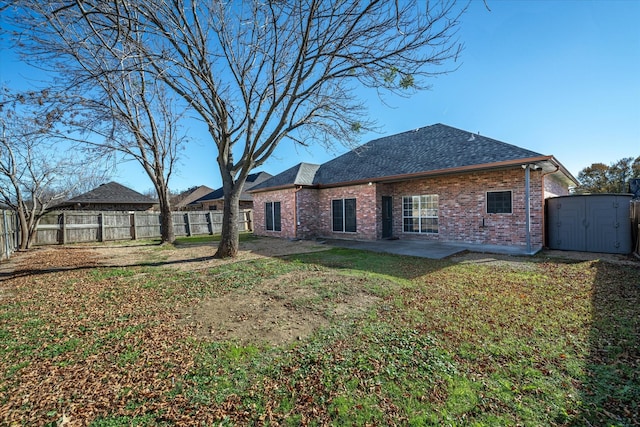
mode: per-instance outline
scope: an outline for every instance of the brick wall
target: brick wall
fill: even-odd
[[[324,238],[377,240],[378,207],[377,186],[365,184],[345,187],[323,189],[319,191],[316,220],[318,221],[317,235]],[[354,198],[356,199],[356,233],[342,232],[332,232],[332,200]]]
[[[306,188],[300,189],[290,189],[254,194],[254,231],[256,235],[311,239],[319,237],[326,238],[361,239],[368,239],[373,240],[377,238],[377,202],[375,185],[358,185],[349,187],[331,188],[319,190]],[[333,199],[356,198],[356,233],[332,231],[332,213],[331,204]],[[266,230],[265,223],[264,203],[271,202],[281,202],[281,225],[282,231],[278,232]]]
[[[393,200],[393,236],[402,239],[419,239],[499,245],[526,246],[525,188],[524,173],[522,167],[502,170],[452,175],[388,184],[358,185],[336,188],[285,190],[254,194],[254,232],[258,235],[285,237],[311,238],[380,239],[382,234],[381,204],[382,196],[391,196]],[[404,196],[422,195],[437,194],[439,203],[439,232],[435,234],[404,233],[403,229],[402,200]],[[541,248],[543,241],[543,183],[544,179],[541,171],[530,171],[530,187],[531,243],[533,249]],[[357,233],[332,232],[332,217],[331,200],[355,197],[357,213]],[[512,191],[512,214],[487,214],[486,209],[486,192],[491,191]],[[281,201],[282,232],[265,231],[264,204],[269,201]],[[555,191],[563,191],[559,183]]]
[[[296,189],[290,189],[280,190],[253,194],[254,220],[254,235],[271,236],[285,238],[296,238],[295,219],[296,221],[295,205]],[[265,221],[265,202],[281,202],[281,231],[272,231],[266,230]]]
[[[318,219],[322,212],[319,206],[319,198],[320,192],[315,189],[304,188],[299,190],[297,194],[298,204],[297,216],[298,218],[297,223],[298,227],[297,234],[297,238],[310,239],[318,237],[320,234],[319,230],[320,222]]]
[[[557,178],[555,174],[549,174],[544,177],[545,198],[569,195],[568,187],[558,178]]]
[[[394,207],[393,230],[395,237],[499,245],[526,245],[526,235],[524,169],[513,169],[444,176],[420,180],[408,181],[395,184],[388,190],[393,198]],[[404,233],[402,223],[402,196],[437,194],[439,198],[439,232],[435,234]],[[531,171],[530,187],[531,241],[534,248],[542,246],[542,227],[543,213],[541,172]],[[491,191],[512,191],[512,214],[490,214],[486,212],[486,192]]]

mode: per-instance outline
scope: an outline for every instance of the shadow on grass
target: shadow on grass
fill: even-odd
[[[400,255],[387,254],[361,250],[342,248],[333,248],[325,251],[305,253],[283,256],[281,259],[308,264],[316,264],[324,267],[336,269],[350,269],[370,273],[387,275],[402,279],[411,280],[434,272],[452,265],[453,261],[445,260],[437,260]]]
[[[220,239],[220,235],[207,235],[203,236],[187,237],[182,236],[177,238],[174,247],[178,249],[199,246],[211,247],[211,256],[192,257],[175,260],[148,260],[126,265],[116,264],[102,264],[94,263],[86,265],[52,266],[40,265],[37,261],[37,250],[45,246],[39,246],[30,251],[23,254],[34,258],[32,264],[25,268],[17,268],[13,270],[0,271],[0,282],[15,278],[62,272],[67,272],[87,270],[98,268],[145,267],[169,267],[173,265],[183,265],[211,261],[215,259],[216,246]],[[93,242],[89,243],[74,243],[67,245],[55,245],[56,249],[65,250],[91,249],[108,247],[123,248],[160,248],[164,245],[158,239],[136,241],[132,240],[100,243]],[[241,243],[250,242],[256,239],[251,233],[241,233],[239,239]]]
[[[592,322],[590,334],[590,349],[589,358],[586,362],[586,376],[583,386],[582,396],[583,408],[574,425],[640,426],[640,269],[629,266],[621,266],[599,262],[594,266],[598,269],[593,287],[592,306]]]

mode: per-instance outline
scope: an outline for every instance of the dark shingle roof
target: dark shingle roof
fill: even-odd
[[[276,187],[292,185],[300,185],[309,186],[314,184],[314,179],[317,171],[321,165],[305,163],[300,163],[295,166],[265,181],[259,185],[254,186],[253,189]]]
[[[64,204],[73,204],[80,203],[85,204],[89,203],[98,204],[108,203],[113,204],[152,204],[156,203],[154,200],[116,182],[109,182],[98,187],[88,192],[67,200]]]
[[[475,166],[490,165],[495,163],[534,158],[543,156],[542,154],[483,136],[441,124],[437,124],[373,140],[318,167],[310,184],[307,173],[305,182],[295,182],[300,170],[309,164],[300,164],[266,181],[253,189],[261,189],[291,185],[328,185],[361,181],[446,170]]]
[[[452,169],[468,166],[489,164],[511,160],[543,156],[541,154],[486,137],[441,124],[436,124],[371,141],[322,165],[315,176],[314,184],[330,184],[441,170]]]
[[[251,201],[252,199],[251,195],[246,192],[257,185],[272,177],[272,175],[266,172],[258,172],[248,175],[248,176],[244,186],[243,191],[240,197],[240,200],[245,201]],[[197,204],[206,201],[220,200],[224,199],[224,192],[222,187],[221,187],[205,195],[190,203],[191,204]]]

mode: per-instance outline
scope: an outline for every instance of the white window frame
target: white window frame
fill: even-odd
[[[424,195],[417,195],[403,196],[402,201],[403,232],[415,234],[439,234],[439,196],[436,194],[426,194]],[[411,215],[406,215],[409,211],[407,203],[410,203],[411,211]],[[412,230],[408,230],[408,220],[411,220],[411,226]],[[430,225],[424,223],[431,223]]]

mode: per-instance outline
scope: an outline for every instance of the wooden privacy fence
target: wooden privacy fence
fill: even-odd
[[[634,252],[638,256],[640,257],[640,200],[632,200],[631,205],[631,213],[632,233]]]
[[[160,213],[156,212],[123,212],[101,211],[55,211],[47,214],[42,218],[38,227],[34,244],[39,245],[126,240],[148,239],[161,237]],[[189,212],[173,212],[174,231],[177,236],[190,236],[219,234],[222,229],[223,211],[189,211]],[[239,227],[241,231],[252,231],[253,210],[240,210]]]
[[[17,219],[14,212],[7,210],[1,210],[2,213],[0,219],[0,260],[8,259],[17,248],[17,244],[19,237],[19,233],[17,223]]]

